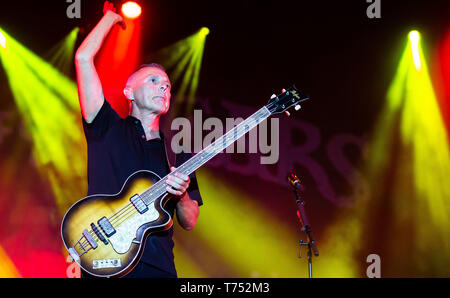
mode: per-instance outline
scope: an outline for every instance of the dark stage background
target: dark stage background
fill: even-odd
[[[297,218],[295,200],[285,177],[289,169],[294,169],[305,185],[303,197],[320,254],[313,262],[314,275],[318,277],[367,277],[367,268],[373,263],[366,258],[374,253],[379,256],[382,277],[450,277],[449,213],[447,129],[448,120],[450,1],[381,1],[381,18],[371,19],[365,14],[369,4],[365,0],[335,1],[165,1],[140,1],[143,8],[138,64],[155,61],[164,64],[167,58],[156,54],[167,47],[173,52],[176,44],[204,27],[211,31],[206,38],[195,97],[195,108],[203,111],[203,120],[209,117],[228,118],[247,117],[268,102],[270,95],[294,84],[311,97],[298,112],[291,111],[291,116],[278,115],[279,131],[279,159],[275,165],[262,165],[259,158],[268,154],[221,154],[197,172],[204,203],[194,231],[183,231],[175,221],[175,260],[180,277],[307,277],[306,249],[299,260],[299,240],[305,238]],[[71,84],[69,100],[63,105],[69,114],[59,114],[46,95],[29,85],[30,100],[20,104],[11,87],[13,81],[26,86],[25,76],[10,76],[6,67],[1,67],[0,75],[0,277],[64,277],[77,275],[77,270],[69,260],[61,241],[59,229],[64,210],[86,194],[85,168],[86,152],[76,91]],[[70,4],[63,0],[43,1],[2,1],[0,8],[0,28],[47,63],[50,51],[76,27],[81,28],[75,43],[75,49],[102,16],[103,1],[81,0],[81,18],[69,19],[65,13]],[[425,135],[406,142],[399,122],[407,113],[399,107],[394,120],[388,112],[388,91],[397,72],[411,30],[418,30],[435,97],[422,98],[424,109],[435,100],[440,112],[436,114],[423,114],[420,109],[410,116],[420,125],[441,117],[439,143],[421,154],[431,157],[442,153],[445,161],[416,167],[415,145],[436,136]],[[124,99],[104,86],[106,96],[119,113],[126,114]],[[37,142],[47,136],[57,144],[45,157],[46,148]],[[33,72],[50,89],[59,88],[46,81],[47,70]],[[55,131],[32,133],[43,120]],[[72,60],[65,75],[73,85],[76,79]],[[169,136],[171,116],[163,118],[164,130]],[[178,116],[192,117],[192,108],[179,111]],[[422,184],[417,174],[420,168],[423,180],[432,179],[435,184]],[[184,107],[182,98],[173,96],[174,104]],[[121,74],[117,71],[107,74],[110,81]],[[40,117],[28,107],[36,103]],[[442,189],[438,195],[422,188]],[[173,95],[179,90],[180,84],[174,83]],[[63,161],[69,164],[62,169],[58,163]],[[269,120],[269,129],[277,124]]]

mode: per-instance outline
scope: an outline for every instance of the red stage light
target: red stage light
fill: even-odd
[[[140,5],[135,2],[131,1],[128,1],[122,5],[122,13],[123,13],[125,17],[132,19],[139,17],[141,14],[142,10],[140,6]]]

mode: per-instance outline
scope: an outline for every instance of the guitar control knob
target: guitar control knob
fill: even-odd
[[[296,112],[297,111],[301,109],[301,107],[298,103],[295,107]]]

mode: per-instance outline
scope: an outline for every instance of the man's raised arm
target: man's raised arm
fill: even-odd
[[[104,15],[100,21],[88,35],[77,50],[75,56],[75,64],[79,97],[82,114],[87,123],[91,123],[104,103],[104,97],[100,80],[94,64],[94,59],[111,29],[115,24],[120,23],[125,30],[125,24],[122,17],[115,13],[115,9],[111,3],[105,1],[104,10]]]

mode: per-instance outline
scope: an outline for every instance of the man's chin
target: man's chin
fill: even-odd
[[[153,104],[149,105],[147,109],[151,111],[153,113],[160,115],[165,114],[167,112],[165,107],[163,103],[159,103],[161,104]]]

